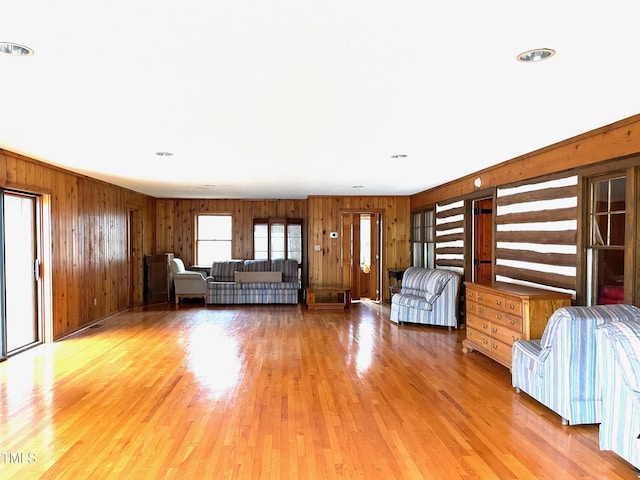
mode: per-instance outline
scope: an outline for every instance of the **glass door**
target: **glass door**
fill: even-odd
[[[38,302],[39,267],[37,241],[37,197],[6,191],[2,195],[3,255],[2,281],[4,285],[2,303],[4,307],[2,311],[2,356],[4,357],[39,342],[41,338]]]

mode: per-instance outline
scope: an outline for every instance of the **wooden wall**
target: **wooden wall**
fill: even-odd
[[[233,215],[232,252],[233,258],[244,259],[253,258],[253,218],[303,218],[306,222],[307,212],[307,200],[252,200],[230,199],[158,199],[156,203],[156,254],[171,253],[183,260],[186,265],[191,265],[195,262],[194,239],[195,215],[199,213],[225,213]]]
[[[382,273],[387,300],[388,298],[386,271],[387,266],[409,266],[409,230],[410,220],[409,207],[410,197],[317,196],[304,200],[244,200],[238,199],[206,200],[160,199],[156,203],[156,254],[172,252],[190,266],[194,261],[194,217],[196,213],[212,212],[229,213],[233,215],[233,258],[252,258],[253,219],[271,217],[303,218],[304,222],[307,265],[303,266],[303,272],[308,272],[309,282],[319,284],[337,284],[341,281],[340,240],[328,238],[331,231],[340,231],[340,211],[378,211],[383,213],[383,266]],[[321,245],[321,252],[315,252],[313,245]]]
[[[640,115],[636,115],[610,125],[605,126],[559,143],[496,165],[437,187],[416,194],[411,197],[411,209],[417,209],[435,205],[436,203],[468,195],[478,190],[474,185],[474,179],[479,176],[482,180],[482,189],[517,183],[530,179],[573,169],[587,165],[640,153]]]
[[[410,233],[410,197],[398,196],[382,196],[378,197],[358,196],[311,196],[309,200],[308,234],[307,245],[309,268],[309,283],[323,285],[340,284],[342,279],[341,260],[341,240],[329,238],[330,232],[340,232],[340,212],[369,212],[378,211],[382,213],[383,230],[382,237],[382,259],[383,299],[389,300],[387,269],[393,267],[408,267],[410,263],[409,237]],[[314,251],[314,245],[320,245],[321,251]]]
[[[132,299],[135,304],[143,302],[143,255],[152,252],[154,241],[154,200],[149,197],[77,174],[4,150],[0,149],[0,185],[5,188],[44,195],[50,206],[51,230],[51,272],[44,271],[43,275],[50,275],[52,287],[52,337],[57,339],[129,306],[128,220],[131,210],[136,220],[132,226],[136,252],[133,262]]]

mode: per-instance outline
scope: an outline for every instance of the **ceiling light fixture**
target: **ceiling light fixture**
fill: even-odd
[[[160,156],[164,156],[166,157],[173,156],[173,153],[165,151],[159,151],[155,153],[157,154],[155,155]]]
[[[29,56],[34,54],[34,52],[31,48],[18,44],[11,42],[0,42],[0,52],[3,53],[15,56]]]
[[[516,57],[518,61],[525,63],[533,63],[544,60],[550,58],[556,54],[555,50],[548,48],[540,48],[531,50],[521,53]]]
[[[401,158],[405,158],[408,156],[405,154],[395,154],[390,157],[396,159]]]

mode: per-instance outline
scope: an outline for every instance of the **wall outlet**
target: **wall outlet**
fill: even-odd
[[[97,304],[97,298],[94,297],[93,300],[93,305],[96,306]]]
[[[321,246],[319,245],[315,245],[314,248],[315,251],[321,251]]]

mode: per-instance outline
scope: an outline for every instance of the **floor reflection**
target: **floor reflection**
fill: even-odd
[[[199,325],[193,327],[190,333],[190,343],[186,360],[188,367],[203,387],[207,388],[214,398],[219,398],[237,385],[241,377],[244,361],[235,339],[225,334],[220,325]]]

